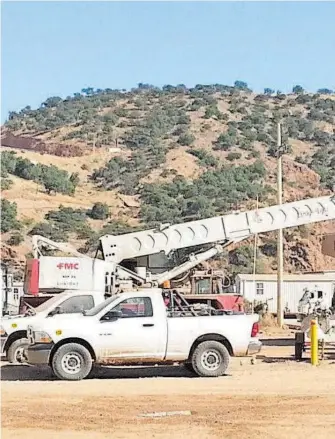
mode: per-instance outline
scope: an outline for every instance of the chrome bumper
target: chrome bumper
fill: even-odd
[[[255,340],[256,341],[251,341],[248,346],[247,355],[252,355],[256,354],[260,352],[262,347],[262,342],[258,340],[257,341]]]
[[[28,364],[37,365],[48,365],[51,351],[54,344],[52,343],[48,344],[42,343],[44,344],[38,344],[30,345],[27,349],[25,353],[27,357],[27,360]]]

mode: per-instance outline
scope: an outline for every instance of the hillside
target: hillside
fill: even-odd
[[[85,251],[92,251],[99,235],[106,233],[120,233],[137,228],[144,228],[163,222],[178,222],[221,214],[244,208],[255,208],[258,199],[259,206],[276,202],[276,122],[282,121],[285,152],[283,161],[284,202],[331,193],[335,183],[335,94],[324,88],[316,94],[307,93],[298,85],[288,95],[268,89],[262,94],[254,94],[244,82],[237,81],[233,87],[218,84],[209,86],[201,85],[189,89],[182,85],[159,88],[144,83],[131,91],[85,89],[65,99],[50,97],[36,111],[27,106],[18,113],[12,112],[2,130],[2,227],[3,258],[22,269],[26,255],[30,252],[30,234],[37,233],[59,240],[66,239]],[[334,268],[334,262],[320,252],[320,236],[326,231],[335,230],[335,224],[331,222],[285,231],[285,271],[320,270]],[[213,265],[227,265],[230,273],[253,271],[253,242],[245,242]],[[265,272],[275,270],[275,234],[259,237],[257,269]]]

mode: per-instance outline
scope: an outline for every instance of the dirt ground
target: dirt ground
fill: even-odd
[[[192,377],[182,367],[136,368],[131,369],[107,368],[96,370],[92,378],[79,382],[61,382],[52,377],[48,369],[38,369],[28,366],[15,366],[2,363],[2,439],[123,439],[148,438],[167,439],[189,437],[193,439],[231,438],[248,439],[258,438],[295,439],[310,437],[324,439],[333,438],[335,434],[335,352],[327,352],[327,359],[317,367],[313,367],[306,361],[298,363],[293,360],[293,339],[271,334],[265,337],[263,350],[253,365],[250,358],[232,359],[227,375],[221,378],[207,379]],[[140,417],[145,413],[188,410],[192,413],[158,418]]]

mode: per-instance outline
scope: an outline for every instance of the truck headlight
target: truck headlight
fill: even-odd
[[[53,340],[52,339],[46,332],[42,331],[37,331],[35,332],[34,333],[34,342],[37,343],[52,343]]]
[[[0,335],[2,336],[6,336],[7,334],[4,328],[0,325]]]

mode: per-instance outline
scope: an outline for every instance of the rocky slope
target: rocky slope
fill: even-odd
[[[264,94],[255,95],[245,83],[237,82],[234,87],[220,85],[206,86],[199,85],[194,88],[166,86],[161,89],[144,84],[130,91],[86,89],[64,100],[57,97],[50,98],[36,110],[26,107],[18,113],[11,113],[2,131],[2,197],[16,205],[2,205],[2,228],[3,258],[22,267],[30,248],[29,234],[37,232],[56,239],[66,239],[87,251],[92,250],[98,236],[105,232],[117,233],[162,222],[172,222],[215,215],[235,210],[276,203],[276,122],[282,121],[284,150],[283,168],[284,182],[284,202],[331,193],[335,180],[335,96],[328,89],[316,94],[309,94],[298,88],[289,96],[266,89]],[[320,239],[323,233],[334,230],[334,223],[329,222],[285,231],[285,270],[291,271],[334,269],[334,261],[321,254]],[[253,270],[253,242],[246,242],[214,264],[226,265],[230,273]],[[275,270],[275,235],[259,236],[257,269],[263,271]],[[93,212],[92,206],[102,202]]]

